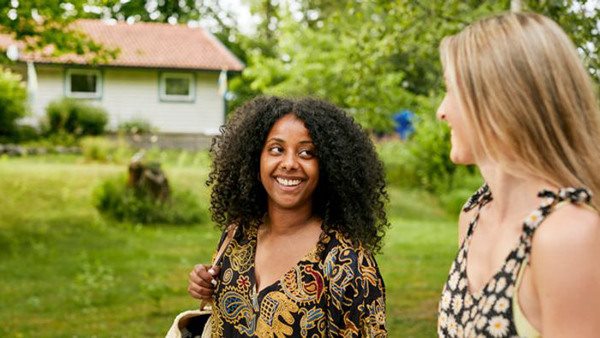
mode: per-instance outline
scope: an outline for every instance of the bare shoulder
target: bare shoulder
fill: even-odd
[[[540,281],[549,287],[565,287],[580,285],[586,281],[596,281],[600,276],[600,265],[596,263],[600,253],[600,215],[593,209],[570,204],[563,206],[551,213],[538,229],[533,238],[531,254],[531,264],[532,272],[537,275]]]
[[[550,214],[540,226],[533,237],[530,266],[532,274],[534,287],[539,298],[542,320],[542,332],[552,332],[555,336],[586,337],[596,337],[600,329],[600,322],[598,312],[600,308],[600,265],[596,262],[600,254],[600,217],[596,211],[578,205],[564,205]]]
[[[542,253],[548,250],[555,252],[567,253],[572,250],[579,251],[586,248],[600,250],[600,216],[597,211],[587,207],[569,204],[559,208],[549,215],[545,221],[540,226],[533,238],[533,250]]]

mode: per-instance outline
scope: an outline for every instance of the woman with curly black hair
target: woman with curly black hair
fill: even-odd
[[[189,293],[196,299],[213,300],[212,337],[356,336],[386,337],[384,284],[373,255],[380,250],[384,232],[388,225],[384,203],[387,198],[383,168],[368,137],[355,122],[340,109],[326,102],[315,99],[292,100],[274,97],[260,97],[242,106],[224,127],[212,146],[213,166],[207,184],[212,185],[211,208],[214,221],[224,229],[234,225],[236,230],[219,266],[197,265],[190,274]]]

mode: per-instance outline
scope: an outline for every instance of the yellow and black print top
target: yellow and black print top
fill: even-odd
[[[231,242],[224,255],[221,267],[220,278],[215,291],[212,320],[212,337],[329,337],[333,336],[354,337],[383,337],[387,335],[385,325],[385,295],[384,284],[375,260],[369,252],[361,247],[355,248],[350,241],[336,231],[323,232],[316,247],[278,281],[257,293],[254,272],[254,258],[256,246],[256,230],[248,230],[245,234],[240,231]]]

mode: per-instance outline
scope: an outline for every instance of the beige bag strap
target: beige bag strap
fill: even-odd
[[[226,237],[222,243],[215,257],[212,262],[211,266],[215,266],[219,264],[221,260],[223,255],[225,252],[231,241],[235,235],[237,228],[237,224],[231,224],[227,229],[227,233]],[[200,304],[200,309],[203,309],[213,301],[202,300]]]

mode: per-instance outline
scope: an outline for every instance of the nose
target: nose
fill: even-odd
[[[282,169],[287,170],[292,170],[297,169],[298,165],[298,163],[295,152],[289,151],[284,155],[282,159],[281,164]]]
[[[446,95],[443,100],[440,104],[436,112],[436,116],[438,120],[446,120]]]

